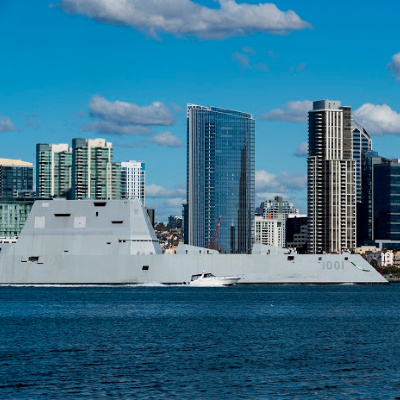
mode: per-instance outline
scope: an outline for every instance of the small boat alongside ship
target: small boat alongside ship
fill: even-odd
[[[216,276],[211,273],[207,273],[203,271],[199,274],[192,275],[190,285],[192,286],[213,287],[232,286],[236,284],[240,279],[240,277],[234,276]]]

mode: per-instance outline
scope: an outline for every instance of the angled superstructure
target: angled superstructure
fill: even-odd
[[[388,283],[385,279],[358,254],[345,254],[301,255],[286,249],[260,245],[254,245],[252,254],[220,254],[215,250],[186,245],[178,246],[176,254],[163,254],[144,207],[139,200],[82,200],[78,201],[58,200],[37,201],[34,206],[17,241],[0,240],[0,284],[28,285],[33,284],[130,284],[157,282],[168,284],[181,284],[189,282],[192,275],[207,271],[217,276],[239,275],[241,284],[326,283]]]
[[[221,250],[227,253],[246,253],[251,250],[253,231],[253,222],[255,183],[255,148],[255,122],[251,114],[214,107],[207,107],[189,104],[187,108],[187,166],[188,232],[187,242],[192,245],[206,247],[212,242],[219,217],[221,218],[217,242]]]
[[[339,101],[323,100],[313,102],[313,109],[309,113],[309,145],[308,168],[308,202],[309,236],[308,240],[309,252],[314,253],[332,253],[355,248],[356,230],[355,164],[353,157],[353,146],[351,124],[351,107],[342,107]]]

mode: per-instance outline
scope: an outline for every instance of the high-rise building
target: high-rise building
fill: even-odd
[[[307,251],[308,229],[307,216],[300,214],[289,214],[286,223],[286,246],[289,248],[296,248],[297,252],[300,253],[305,254]]]
[[[255,164],[255,122],[251,114],[214,107],[207,107],[189,104],[187,110],[187,198],[188,202],[187,235],[187,242],[192,245],[201,246],[209,246],[213,241],[214,233],[217,227],[219,249],[228,253],[245,253],[251,250],[254,228]],[[217,224],[220,217],[219,230]]]
[[[370,136],[363,126],[356,120],[353,117],[351,121],[352,124],[351,129],[352,129],[353,145],[353,159],[355,160],[356,190],[356,199],[357,203],[361,202],[362,194],[362,158],[363,154],[367,152],[372,150],[372,140]]]
[[[32,163],[13,159],[4,159],[0,158],[0,197],[3,198],[31,197],[34,195],[33,188],[33,167]]]
[[[366,209],[369,204],[364,203],[363,190],[363,186],[368,185],[369,183],[367,178],[366,182],[363,171],[363,159],[368,152],[372,150],[372,139],[364,127],[356,120],[352,117],[352,121],[353,151],[353,158],[355,162],[356,190],[356,214],[357,238],[356,243],[358,247],[364,244],[366,237],[366,225],[367,221],[365,219]]]
[[[396,159],[390,159],[379,156],[376,152],[370,151],[364,156],[363,169],[364,177],[367,184],[363,188],[363,204],[368,204],[363,210],[362,218],[364,222],[363,229],[364,235],[362,244],[377,244],[380,248],[385,247],[388,249],[400,249],[400,160]]]
[[[36,188],[37,196],[49,198],[53,197],[60,198],[65,198],[69,199],[71,195],[72,175],[72,149],[66,144],[46,144],[40,143],[36,145]]]
[[[307,160],[308,168],[308,220],[309,224],[308,243],[310,253],[337,252],[354,248],[356,244],[356,208],[355,177],[355,161],[353,157],[353,141],[351,125],[351,107],[342,107],[339,101],[322,100],[313,103],[313,109],[309,113],[309,155]]]
[[[33,205],[35,201],[35,198],[8,198],[10,197],[0,199],[0,237],[14,237],[19,235],[24,225]]]
[[[127,162],[121,162],[121,197],[124,199],[137,199],[141,200],[142,204],[145,205],[145,162],[131,160]]]
[[[102,199],[113,199],[113,151],[112,144],[104,139],[87,139],[75,138],[72,142],[72,199],[76,200],[85,198]]]
[[[265,218],[263,216],[255,215],[255,236],[254,243],[259,243],[265,245],[275,246],[280,247],[285,247],[284,234],[284,230],[283,226],[284,224],[281,219],[277,219]]]
[[[262,203],[258,209],[258,210],[262,211],[262,215],[255,215],[255,243],[267,244],[274,246],[285,247],[287,246],[286,239],[286,222],[289,215],[295,215],[299,214],[299,210],[295,208],[293,203],[283,199],[279,196],[275,196],[274,200],[269,200]]]

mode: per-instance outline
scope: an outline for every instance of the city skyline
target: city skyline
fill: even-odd
[[[158,11],[166,24],[143,22],[156,20],[154,10],[143,1],[125,2],[126,13],[117,14],[112,5],[101,19],[101,4],[82,0],[73,0],[34,2],[4,0],[0,7],[0,31],[5,40],[2,45],[5,58],[0,68],[3,79],[0,97],[0,131],[3,142],[1,157],[35,162],[35,143],[69,143],[73,137],[104,138],[115,146],[114,160],[142,160],[146,161],[146,206],[157,209],[156,219],[165,220],[169,214],[180,214],[181,203],[186,197],[186,103],[204,104],[247,112],[256,117],[256,204],[279,194],[294,202],[304,213],[306,209],[306,163],[307,115],[312,100],[335,98],[352,107],[355,116],[373,138],[374,149],[387,158],[399,158],[395,150],[400,143],[400,101],[399,97],[400,61],[396,19],[400,6],[391,2],[378,3],[356,1],[343,7],[341,3],[319,4],[314,2],[276,1],[276,8],[257,2],[167,0]],[[334,58],[330,44],[345,38],[350,45],[341,47],[341,58]],[[206,23],[202,29],[192,21],[193,9],[200,22],[212,16],[217,25]],[[136,18],[131,18],[133,6],[141,9]],[[175,24],[168,20],[168,12],[176,14]],[[255,11],[259,18],[251,17],[251,11]]]

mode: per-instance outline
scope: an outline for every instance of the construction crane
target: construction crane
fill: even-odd
[[[210,246],[211,249],[215,249],[219,231],[220,229],[221,216],[220,216],[216,225],[213,237],[213,239]]]

